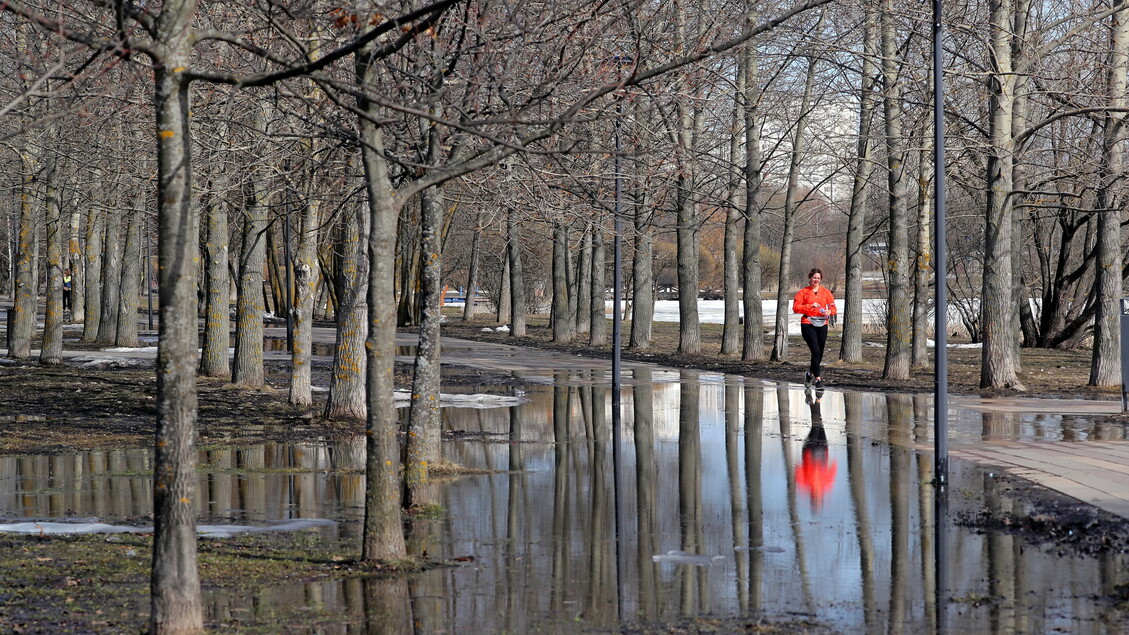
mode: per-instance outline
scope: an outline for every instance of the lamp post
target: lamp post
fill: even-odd
[[[935,431],[935,480],[940,489],[948,485],[948,415],[947,394],[948,386],[947,365],[947,274],[945,215],[945,167],[942,59],[942,0],[933,0],[933,64],[934,96],[934,158],[935,180],[935,332],[936,348],[934,417]]]

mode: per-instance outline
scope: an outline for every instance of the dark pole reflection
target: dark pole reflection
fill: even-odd
[[[638,616],[645,620],[657,620],[657,592],[656,569],[652,556],[658,552],[656,522],[658,477],[655,458],[653,374],[650,368],[639,368],[634,370],[633,400],[637,511],[637,534],[639,582]]]
[[[949,548],[948,519],[948,487],[940,486],[934,489],[934,525],[935,581],[934,585],[935,597],[934,605],[935,611],[935,632],[940,633],[949,633],[949,624],[947,607],[948,589]]]

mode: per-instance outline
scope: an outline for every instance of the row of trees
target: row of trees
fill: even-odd
[[[683,353],[702,349],[696,304],[704,260],[719,263],[727,315],[721,352],[753,359],[788,357],[785,319],[797,269],[843,270],[844,360],[861,357],[864,262],[871,251],[881,253],[888,304],[885,376],[896,380],[927,360],[925,341],[931,266],[928,48],[929,16],[886,0],[847,2],[592,3],[578,0],[522,5],[446,0],[423,4],[326,4],[313,0],[245,4],[188,0],[147,3],[13,0],[3,5],[0,135],[4,145],[9,280],[14,301],[11,356],[30,357],[40,281],[47,301],[41,361],[57,364],[62,353],[62,267],[75,270],[74,310],[88,340],[133,344],[145,228],[156,230],[160,322],[153,630],[175,632],[200,628],[192,513],[196,375],[227,376],[242,387],[262,386],[262,317],[265,307],[292,307],[295,337],[290,401],[310,405],[310,328],[315,314],[332,312],[338,330],[327,416],[364,418],[369,429],[364,559],[392,561],[406,554],[400,517],[402,479],[411,504],[428,498],[427,466],[437,458],[438,326],[442,285],[494,287],[518,336],[537,288],[551,309],[554,338],[605,343],[604,295],[618,156],[622,161],[622,214],[630,245],[631,347],[648,347],[661,244],[673,245]],[[1018,346],[1064,346],[1094,337],[1093,384],[1113,384],[1118,376],[1116,310],[1124,269],[1121,223],[1125,96],[1129,40],[1124,0],[1086,5],[1028,0],[992,0],[963,7],[945,39],[952,265],[945,277],[973,335],[984,342],[983,386],[1020,388]],[[417,323],[421,331],[405,460],[391,394],[396,324]],[[780,308],[772,342],[762,334],[761,292],[774,289]],[[703,226],[718,226],[721,252],[703,255]],[[235,312],[236,354],[228,357],[231,312]],[[459,253],[458,266],[443,268],[444,255]],[[205,315],[202,353],[198,356],[200,310]]]

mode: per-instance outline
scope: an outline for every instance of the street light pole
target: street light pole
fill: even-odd
[[[947,272],[945,216],[946,212],[945,199],[944,99],[942,64],[942,0],[933,0],[933,69],[934,91],[934,154],[935,186],[935,331],[936,349],[934,414],[935,434],[935,477],[938,488],[946,488],[948,483],[948,415],[947,303]]]

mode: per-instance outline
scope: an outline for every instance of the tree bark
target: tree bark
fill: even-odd
[[[602,223],[596,222],[593,226],[592,236],[591,267],[591,286],[589,310],[590,315],[589,322],[590,326],[588,342],[590,346],[602,346],[607,344],[606,289],[605,275],[606,263]]]
[[[264,285],[263,272],[265,267],[267,234],[268,230],[265,185],[261,171],[254,170],[247,205],[239,264],[239,278],[237,290],[235,339],[235,349],[232,367],[232,382],[239,386],[255,389],[261,388],[265,384],[263,355]],[[261,115],[256,118],[256,129],[263,129],[264,119]]]
[[[294,322],[294,340],[291,364],[291,378],[288,401],[294,406],[307,407],[312,405],[311,368],[312,346],[312,329],[319,270],[316,250],[318,233],[320,204],[308,192],[301,220],[295,275],[295,300],[292,314]]]
[[[553,226],[553,246],[552,275],[553,285],[552,314],[551,318],[554,342],[570,342],[575,336],[575,321],[569,310],[569,290],[567,273],[569,268],[568,249],[568,235],[566,226],[560,221],[554,221]]]
[[[633,202],[635,207],[634,218],[634,247],[632,263],[632,314],[629,347],[636,350],[644,350],[650,347],[653,330],[653,322],[655,305],[653,267],[653,230],[651,220],[652,213],[647,206],[647,202],[636,196]]]
[[[862,360],[863,296],[862,286],[867,208],[866,192],[869,186],[873,165],[872,151],[873,145],[872,135],[873,115],[877,102],[875,61],[879,50],[878,5],[877,0],[863,0],[864,15],[863,48],[861,56],[861,84],[856,161],[848,217],[846,252],[846,276],[842,317],[843,328],[840,359],[850,363],[856,363]]]
[[[676,169],[675,198],[677,261],[677,275],[679,291],[679,353],[694,354],[701,352],[701,335],[697,305],[699,290],[698,213],[692,195],[694,188],[693,142],[694,120],[690,106],[679,98],[675,102]],[[684,2],[678,1],[674,3],[675,17],[675,54],[682,54],[686,48],[686,19]],[[684,78],[682,84],[684,88],[687,83]]]
[[[903,122],[904,113],[898,76],[896,35],[893,14],[893,0],[884,0],[881,22],[882,70],[884,93],[883,99],[887,150],[887,176],[889,191],[889,228],[887,268],[888,299],[887,318],[887,342],[883,375],[884,379],[903,380],[909,379],[912,348],[912,325],[911,266],[908,232],[909,216],[906,186]]]
[[[365,515],[362,542],[362,558],[366,561],[390,561],[405,558],[406,548],[401,519],[401,455],[398,437],[398,419],[392,397],[396,323],[394,290],[395,276],[395,246],[399,208],[389,178],[382,128],[376,122],[382,117],[377,106],[362,97],[357,100],[362,114],[359,125],[369,213],[362,228],[367,239],[367,249],[359,250],[366,258],[371,275],[357,275],[367,289],[368,329],[365,344],[365,384],[367,392]],[[365,58],[371,53],[361,52],[357,64],[357,78],[362,86],[376,86],[381,84],[379,65]]]
[[[204,335],[200,368],[201,374],[210,377],[231,377],[229,353],[231,334],[229,259],[229,238],[227,202],[218,194],[227,190],[225,174],[221,171],[216,177],[214,190],[205,208],[207,237],[205,245],[206,250]]]
[[[481,232],[479,226],[481,213],[476,213],[474,227],[472,232],[471,249],[463,313],[463,320],[468,321],[472,319],[475,313],[475,298],[477,294],[480,254],[480,240]]]
[[[123,250],[119,297],[118,321],[115,337],[115,345],[122,347],[135,347],[139,345],[138,326],[139,291],[141,274],[140,261],[142,210],[130,207]]]
[[[120,209],[107,209],[106,214],[104,248],[102,267],[101,305],[99,309],[99,322],[95,344],[109,346],[115,344],[119,310],[122,248],[121,241],[121,227],[122,213]],[[116,203],[119,208],[125,197],[119,196]]]
[[[510,268],[511,328],[511,336],[526,336],[526,331],[527,308],[525,295],[520,236],[517,227],[516,210],[510,206],[507,219],[507,251]]]
[[[369,264],[368,243],[362,239],[369,235],[370,212],[358,207],[347,214],[340,227],[340,254],[337,267],[339,297],[336,331],[336,347],[325,416],[331,419],[346,418],[365,420],[367,411],[365,391],[366,354],[364,348],[366,323],[376,318],[369,317],[371,302],[366,304],[366,290],[369,285]],[[395,327],[395,300],[391,297],[389,304],[391,328]],[[388,274],[394,278],[396,272],[392,271]],[[394,234],[388,240],[395,241]]]
[[[743,248],[742,274],[744,321],[742,348],[742,360],[747,361],[759,361],[765,358],[763,306],[762,302],[761,225],[760,189],[761,185],[761,132],[758,117],[761,94],[759,83],[759,63],[757,47],[747,45],[741,60],[746,79],[742,96],[742,118],[745,143],[744,172],[745,197],[744,204],[745,225],[742,236]],[[745,27],[750,28],[758,22],[758,3],[754,0],[746,0]]]
[[[16,246],[14,321],[8,325],[10,337],[9,357],[16,359],[31,359],[31,342],[36,328],[37,308],[36,279],[38,266],[35,238],[40,206],[36,203],[35,185],[39,163],[37,152],[30,143],[21,152],[22,181],[20,199],[20,213]]]
[[[96,339],[99,326],[101,301],[104,222],[107,211],[98,205],[92,205],[88,212],[86,226],[86,249],[83,280],[85,292],[83,332],[82,341],[91,343]]]
[[[1125,118],[1124,110],[1129,104],[1127,93],[1127,77],[1129,73],[1129,9],[1126,0],[1117,0],[1117,11],[1113,17],[1107,93],[1111,105],[1121,111],[1107,113],[1103,120],[1102,161],[1099,173],[1099,187],[1095,199],[1098,221],[1098,240],[1095,284],[1097,300],[1093,350],[1089,386],[1115,386],[1121,383],[1120,349],[1122,345],[1120,334],[1120,300],[1123,290],[1123,251],[1121,231],[1122,207],[1115,202],[1114,189],[1116,184],[1124,175],[1124,150],[1122,146],[1123,129]]]
[[[1014,144],[1012,133],[1016,77],[1013,72],[1011,26],[1013,17],[1011,0],[989,0],[991,44],[989,87],[989,153],[986,172],[987,198],[985,241],[985,257],[981,298],[981,325],[983,332],[980,387],[985,388],[1002,388],[1025,390],[1017,375],[1020,367],[1017,335],[1016,304],[1013,294],[1013,240],[1012,167]]]
[[[156,128],[158,155],[158,234],[160,306],[160,323],[157,368],[157,423],[154,466],[154,524],[150,624],[151,634],[202,632],[202,607],[197,566],[195,511],[197,478],[195,440],[197,397],[195,377],[198,341],[196,283],[197,229],[191,205],[189,86],[182,74],[190,62],[192,30],[190,24],[196,5],[194,0],[170,0],[163,5],[157,25],[157,39],[162,45],[162,56],[154,60]]]
[[[805,83],[798,116],[796,122],[788,174],[787,188],[784,205],[784,226],[781,243],[774,342],[770,358],[774,361],[783,361],[788,359],[788,324],[791,314],[791,306],[792,288],[790,278],[792,243],[794,238],[797,210],[796,196],[798,187],[799,171],[802,155],[806,148],[807,122],[810,114],[815,75],[819,57],[809,53]],[[818,33],[821,29],[826,12],[822,9],[815,32]]]
[[[42,177],[44,186],[46,218],[46,305],[43,336],[40,358],[40,363],[47,365],[56,365],[62,362],[62,346],[64,316],[62,303],[63,253],[63,236],[60,203],[55,182],[56,157],[49,155]]]
[[[724,310],[722,340],[720,351],[720,355],[736,355],[739,350],[741,328],[740,323],[739,299],[740,289],[739,278],[741,271],[739,267],[737,254],[738,226],[741,215],[739,207],[740,176],[739,172],[741,136],[736,133],[741,121],[743,110],[739,100],[735,100],[730,138],[729,207],[726,213],[723,243],[723,296]],[[743,64],[738,64],[738,78],[736,94],[743,97],[746,78]]]
[[[591,284],[592,262],[592,233],[594,229],[590,223],[581,240],[580,249],[576,264],[577,268],[576,285],[577,292],[575,297],[576,331],[579,334],[589,333],[591,328],[591,314],[590,310],[592,285]]]

